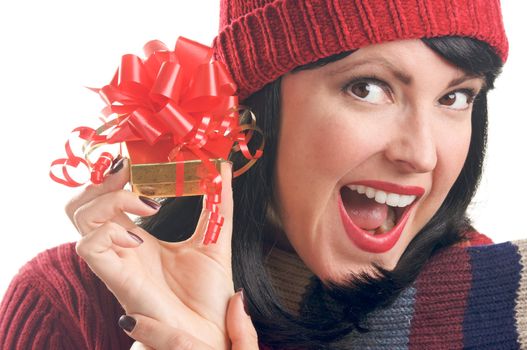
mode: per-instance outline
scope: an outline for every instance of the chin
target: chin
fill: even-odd
[[[399,262],[400,259],[415,236],[416,232],[411,225],[407,225],[394,245],[387,251],[380,253],[374,253],[366,251],[355,245],[353,241],[348,239],[346,230],[341,226],[339,228],[321,235],[323,237],[334,235],[331,243],[325,243],[329,246],[325,250],[331,252],[328,254],[323,254],[312,252],[311,256],[317,254],[318,258],[312,262],[310,268],[318,277],[324,281],[330,281],[336,283],[341,283],[349,281],[350,276],[357,276],[363,274],[374,276],[378,274],[377,268],[381,268],[388,271],[394,270]],[[409,215],[408,220],[408,224],[412,223],[413,215]],[[318,249],[323,246],[326,244],[321,244]],[[346,237],[345,241],[341,237]]]

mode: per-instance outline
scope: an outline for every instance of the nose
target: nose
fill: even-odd
[[[427,115],[425,111],[418,112],[414,112],[407,117],[401,119],[399,125],[394,128],[394,136],[388,145],[385,153],[387,158],[402,172],[415,173],[426,173],[431,171],[436,167],[437,161],[437,148],[436,139],[434,135],[432,121]]]

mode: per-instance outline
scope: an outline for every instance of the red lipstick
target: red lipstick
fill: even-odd
[[[417,201],[416,199],[410,206],[406,207],[396,226],[387,232],[373,235],[354,224],[348,215],[344,205],[340,193],[338,199],[338,203],[339,211],[343,225],[348,236],[357,247],[367,252],[374,253],[384,253],[393,248],[398,241],[407,222],[412,209],[416,205]],[[409,195],[422,196],[425,191],[422,187],[406,186],[401,186],[396,184],[377,181],[361,181],[352,184],[366,186],[374,188],[378,190],[405,195]]]
[[[380,181],[372,180],[366,180],[364,181],[358,181],[351,184],[354,185],[361,185],[374,188],[382,191],[394,193],[402,195],[414,195],[418,197],[422,196],[426,190],[424,188],[416,186],[402,186],[397,184]]]

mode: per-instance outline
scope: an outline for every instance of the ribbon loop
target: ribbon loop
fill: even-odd
[[[171,101],[165,105],[165,106],[158,114],[157,112],[157,117],[169,128],[173,136],[177,138],[177,139],[181,139],[194,129],[195,122],[193,116],[181,109],[174,103]]]
[[[178,101],[180,97],[180,92],[183,85],[183,82],[181,74],[181,65],[176,62],[163,62],[159,70],[158,76],[152,88],[151,93],[153,95],[159,95],[170,99],[174,101]]]
[[[119,69],[119,75],[118,86],[123,87],[130,85],[134,85],[138,88],[142,88],[148,86],[150,80],[146,71],[143,66],[143,61],[138,57],[134,55],[128,54],[122,56],[121,62],[121,66]]]
[[[161,41],[153,40],[144,45],[145,59],[129,54],[122,56],[120,65],[109,84],[99,89],[90,89],[100,95],[106,105],[101,112],[105,118],[104,124],[96,129],[81,127],[74,130],[85,143],[83,147],[84,157],[77,156],[68,141],[66,145],[67,158],[55,160],[51,167],[62,166],[62,177],[50,170],[52,180],[70,186],[80,186],[81,182],[73,180],[68,171],[68,167],[84,166],[90,170],[91,183],[102,183],[114,157],[108,152],[102,152],[94,163],[88,158],[95,148],[104,145],[126,143],[132,163],[156,163],[174,161],[176,165],[174,195],[183,195],[184,161],[200,160],[200,187],[205,196],[205,206],[211,213],[204,243],[215,242],[221,229],[223,219],[219,213],[221,194],[221,176],[211,159],[227,159],[234,145],[249,161],[241,170],[245,171],[262,155],[263,141],[260,149],[253,154],[249,151],[248,144],[254,131],[259,132],[252,119],[253,125],[239,125],[238,100],[235,94],[237,88],[223,63],[213,60],[211,48],[180,36],[176,43],[174,51],[170,51]]]

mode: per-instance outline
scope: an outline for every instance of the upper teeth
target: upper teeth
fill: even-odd
[[[416,195],[402,195],[394,193],[387,192],[375,189],[367,186],[359,185],[349,185],[348,188],[352,190],[356,191],[361,194],[365,194],[368,198],[373,199],[377,202],[381,204],[386,204],[393,207],[405,207],[413,203],[416,198]]]

